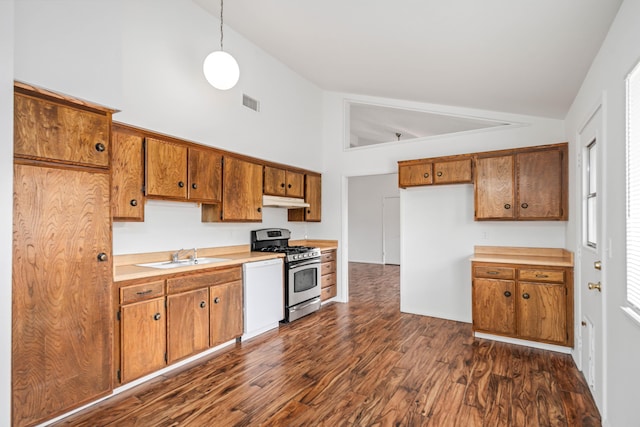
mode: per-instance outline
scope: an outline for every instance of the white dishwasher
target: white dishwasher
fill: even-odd
[[[262,261],[243,263],[244,312],[244,332],[242,339],[248,339],[279,326],[279,322],[284,319],[284,303],[283,262],[281,258]]]

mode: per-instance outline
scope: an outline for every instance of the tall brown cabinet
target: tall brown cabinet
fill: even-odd
[[[111,391],[112,341],[111,300],[110,296],[112,276],[109,165],[110,134],[112,110],[72,99],[16,82],[14,108],[14,171],[12,309],[12,422],[14,426],[34,425],[107,394]]]

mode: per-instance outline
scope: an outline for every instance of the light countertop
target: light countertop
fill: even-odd
[[[574,262],[573,253],[565,249],[557,248],[538,248],[516,247],[480,246],[475,246],[474,255],[469,259],[474,262],[484,262],[514,264],[539,265],[563,267],[574,267]]]

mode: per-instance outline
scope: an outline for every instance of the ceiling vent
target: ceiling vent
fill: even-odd
[[[245,94],[243,94],[243,105],[257,112],[259,112],[260,111],[259,106],[259,101],[253,98],[252,98]]]

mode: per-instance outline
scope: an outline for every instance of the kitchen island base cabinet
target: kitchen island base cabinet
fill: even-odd
[[[566,267],[484,263],[472,262],[472,314],[474,331],[481,332],[570,347],[573,345],[573,300],[572,295],[573,269]]]

